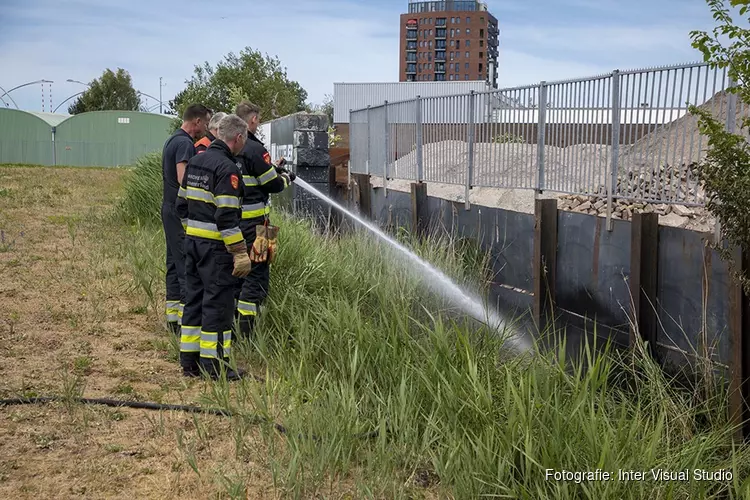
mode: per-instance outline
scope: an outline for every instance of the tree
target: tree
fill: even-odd
[[[742,119],[738,129],[733,133],[726,129],[725,123],[715,118],[710,111],[691,106],[689,111],[698,117],[699,131],[708,138],[708,148],[706,157],[699,166],[697,174],[704,183],[708,201],[706,208],[721,221],[723,236],[730,245],[739,247],[746,255],[750,250],[750,163],[750,144],[738,133],[750,126],[750,120],[746,117]],[[728,5],[726,0],[706,0],[717,25],[710,34],[703,31],[691,31],[692,46],[702,53],[705,61],[714,69],[727,69],[728,78],[735,83],[727,89],[727,95],[734,95],[746,105],[750,105],[750,30],[738,27],[732,18],[731,9],[739,9],[739,15],[745,17],[748,13],[750,0],[729,0]],[[740,279],[746,292],[750,294],[750,277],[733,258],[731,248],[716,245],[723,259],[732,265],[734,275]]]
[[[315,113],[320,113],[325,114],[328,118],[328,134],[329,138],[328,143],[329,147],[334,147],[342,140],[341,136],[337,134],[337,130],[334,125],[334,100],[332,95],[326,93],[322,105],[314,105],[309,107],[309,111]]]
[[[237,55],[230,53],[213,68],[207,61],[203,66],[196,66],[194,76],[186,82],[187,87],[170,102],[170,106],[179,116],[190,103],[201,103],[216,112],[221,111],[231,113],[238,101],[238,97],[246,98],[260,106],[263,111],[262,120],[267,120],[306,110],[307,92],[295,81],[289,80],[285,69],[277,58],[265,57],[259,52],[247,47]]]
[[[82,93],[68,109],[69,114],[77,114],[90,111],[111,110],[145,111],[140,96],[133,86],[130,74],[122,68],[118,68],[116,73],[109,69],[105,70],[100,78],[91,81],[87,90]]]

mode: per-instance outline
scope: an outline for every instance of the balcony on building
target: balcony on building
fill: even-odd
[[[415,41],[408,41],[406,47],[406,51],[412,52],[412,51],[416,52],[417,50],[417,42]]]
[[[438,63],[436,64],[435,65],[435,73],[445,73],[445,64]]]
[[[437,51],[439,52],[435,52],[435,56],[434,58],[435,62],[445,62],[446,60],[446,52],[444,51]]]
[[[416,64],[407,64],[406,71],[407,74],[416,74]]]
[[[447,29],[436,29],[435,32],[435,39],[443,39],[443,40],[447,38]]]
[[[414,30],[407,30],[406,35],[406,39],[409,40],[415,40],[418,38],[418,34],[416,29]]]
[[[409,62],[417,62],[417,57],[416,53],[408,53],[406,57],[406,61]]]

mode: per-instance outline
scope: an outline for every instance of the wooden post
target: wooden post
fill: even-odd
[[[648,350],[650,355],[657,359],[656,341],[657,337],[658,318],[656,309],[658,258],[658,213],[635,213],[631,222],[631,253],[629,287],[634,306],[634,316],[630,331],[630,346],[634,345],[638,336],[648,343]]]
[[[371,191],[370,174],[354,174],[359,189],[360,211],[367,219],[372,219]]]
[[[750,385],[748,381],[750,374],[750,342],[743,342],[750,333],[750,298],[744,293],[741,282],[732,276],[730,283],[729,298],[730,329],[729,342],[729,403],[730,421],[736,426],[735,437],[739,442],[750,435],[750,410],[747,403],[750,392]],[[750,255],[736,247],[733,253],[735,264],[745,270],[750,269]]]
[[[343,198],[341,195],[341,190],[336,180],[336,169],[334,165],[329,165],[329,175],[328,180],[329,194],[330,198],[340,204],[343,204]],[[329,208],[328,229],[329,233],[335,234],[341,230],[341,225],[343,214],[337,209],[332,206]]]
[[[424,183],[411,183],[411,190],[412,225],[412,231],[416,234],[419,239],[424,239],[428,232],[429,216],[427,202],[427,185]]]
[[[557,244],[557,199],[536,199],[535,204],[535,225],[534,248],[534,258],[532,267],[534,275],[534,296],[533,313],[539,332],[542,333],[553,320],[552,311],[555,299],[556,262]]]

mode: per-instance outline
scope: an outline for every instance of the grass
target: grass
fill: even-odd
[[[427,492],[458,498],[498,497],[517,498],[736,498],[748,493],[748,448],[732,445],[732,429],[726,418],[726,395],[713,387],[708,398],[678,388],[641,352],[627,358],[607,347],[596,357],[588,346],[578,361],[566,359],[564,345],[556,352],[516,358],[504,355],[503,341],[481,326],[464,321],[447,303],[425,292],[423,279],[362,232],[333,239],[317,235],[307,222],[277,213],[273,218],[281,227],[279,256],[272,273],[272,292],[255,341],[236,350],[235,362],[267,377],[265,385],[249,380],[233,386],[212,384],[202,398],[204,403],[232,410],[237,416],[231,421],[237,456],[248,454],[243,439],[260,417],[280,423],[288,430],[282,443],[269,425],[262,430],[271,472],[278,487],[291,497],[332,494],[346,484],[356,497],[410,498]],[[478,285],[487,277],[476,274],[486,256],[446,236],[421,243],[410,242],[422,256],[462,282]],[[155,159],[140,164],[130,182],[122,210],[125,220],[137,225],[154,214],[153,193],[159,185]],[[616,475],[619,470],[647,471],[646,480],[637,482],[607,481],[562,482],[547,479],[547,469],[585,472],[600,469]],[[733,470],[733,481],[653,481],[650,470]],[[153,283],[154,255],[138,251],[129,257],[136,280],[144,290]],[[229,497],[243,490],[248,478],[218,476]],[[156,239],[154,227],[136,226],[138,238],[152,242]],[[183,442],[192,470],[200,472],[191,447]],[[136,239],[133,248],[155,248]],[[150,301],[158,294],[146,292]]]
[[[159,160],[153,157],[128,173],[118,197],[110,197],[105,211],[67,211],[62,200],[46,224],[57,229],[56,251],[32,265],[56,268],[47,279],[68,311],[53,317],[59,349],[39,349],[39,363],[46,368],[55,356],[66,370],[55,376],[55,391],[71,398],[82,394],[213,406],[232,410],[233,418],[106,408],[81,408],[69,402],[55,406],[16,408],[0,426],[0,434],[14,451],[6,461],[0,447],[0,493],[50,496],[64,476],[50,473],[72,463],[70,495],[101,486],[110,497],[153,484],[152,497],[427,498],[739,498],[748,496],[748,447],[733,443],[724,391],[719,387],[696,391],[679,389],[639,351],[630,356],[592,346],[576,360],[567,359],[564,350],[521,357],[509,357],[501,339],[426,291],[424,279],[362,232],[329,238],[313,231],[309,223],[284,214],[272,215],[281,228],[279,253],[271,274],[271,295],[253,344],[238,344],[233,361],[265,379],[229,384],[181,380],[175,341],[158,329],[163,310],[163,241],[158,220]],[[482,287],[486,257],[469,243],[445,236],[418,244],[402,231],[399,238],[469,288]],[[554,481],[546,478],[546,471],[646,470],[645,481]],[[653,481],[649,470],[732,470],[732,481]],[[37,281],[25,274],[27,243],[22,239],[0,262],[22,259],[18,275],[19,300]],[[39,338],[30,333],[36,319],[23,313],[5,317],[9,328],[26,336],[25,345],[37,345]],[[45,395],[52,391],[40,381],[19,377],[18,393]],[[22,476],[19,467],[33,478],[12,490],[3,490],[3,483]],[[15,355],[33,361],[37,353],[14,348]],[[57,462],[46,462],[63,450],[71,450]],[[47,476],[53,482],[46,491],[38,485]],[[17,203],[45,203],[28,197]],[[283,425],[287,432],[279,433],[272,423]],[[61,189],[76,189],[60,179]],[[20,302],[9,302],[11,315]]]

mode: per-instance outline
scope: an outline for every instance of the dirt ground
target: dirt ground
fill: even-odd
[[[82,217],[111,207],[122,186],[123,170],[0,167],[0,379],[0,399],[23,396],[74,395],[188,404],[197,404],[209,383],[181,377],[174,348],[155,311],[145,308],[142,297],[130,289],[133,281],[122,261],[101,254],[99,243],[110,237],[104,227],[92,232],[82,226]],[[0,406],[0,498],[207,498],[211,497],[278,498],[258,429],[239,436],[226,417],[58,403],[43,405]],[[238,438],[244,453],[236,453]]]

